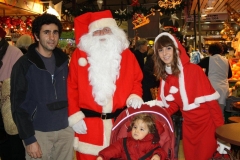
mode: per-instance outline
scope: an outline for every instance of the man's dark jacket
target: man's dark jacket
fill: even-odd
[[[57,131],[68,127],[67,95],[67,86],[68,64],[68,56],[61,50],[57,48],[53,49],[53,53],[55,57],[56,64],[55,71],[53,77],[46,69],[44,63],[41,58],[36,51],[37,44],[36,43],[29,46],[28,53],[24,55],[17,61],[13,67],[11,75],[11,92],[10,96],[12,113],[14,121],[16,124],[19,132],[20,138],[24,140],[25,144],[28,145],[36,141],[35,134],[35,130],[44,132],[53,131]]]

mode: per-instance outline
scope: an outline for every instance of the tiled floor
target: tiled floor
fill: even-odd
[[[179,152],[178,157],[179,159],[177,160],[185,160],[183,151],[182,142],[183,141],[180,141]]]
[[[182,141],[180,141],[179,152],[178,158],[180,158],[177,160],[185,160],[183,152],[182,143]],[[77,160],[75,156],[73,159],[73,160]],[[0,159],[1,160],[1,156]],[[75,155],[75,154],[74,153],[74,155]]]
[[[179,152],[178,157],[179,159],[177,160],[185,160],[183,152],[182,143],[182,141],[180,141]],[[76,160],[76,157],[74,157],[73,160]],[[1,157],[0,159],[1,160]]]

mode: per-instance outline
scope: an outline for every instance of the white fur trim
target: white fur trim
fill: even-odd
[[[109,146],[110,140],[111,131],[112,127],[112,120],[110,119],[106,120],[103,120],[104,131],[103,138],[104,139],[103,144],[102,146],[92,144],[79,141],[80,140],[76,137],[75,137],[73,146],[75,150],[79,152],[84,154],[88,154],[97,156],[99,152],[100,151],[108,146]]]
[[[156,105],[162,107],[164,107],[164,105],[162,101],[156,100]],[[168,106],[167,107],[168,109]]]
[[[189,102],[186,90],[185,83],[185,79],[183,69],[182,63],[179,57],[178,58],[178,63],[179,63],[178,67],[180,71],[179,78],[179,85],[180,95],[183,103],[183,107],[186,106],[190,105],[189,104]]]
[[[69,117],[68,118],[70,128],[71,127],[79,121],[84,118],[85,118],[85,116],[82,111],[78,111],[80,112],[77,112]]]
[[[165,82],[163,79],[161,83],[161,89],[160,87],[161,91],[160,94],[161,92],[160,96],[162,101],[161,101],[163,105],[164,106],[168,108],[169,106],[166,101],[164,95],[164,90]]]
[[[161,102],[163,101],[155,100],[151,100],[143,103],[146,104],[151,107],[157,106],[162,107],[164,107],[163,103]],[[127,115],[128,115],[128,114],[127,113]]]
[[[108,103],[104,106],[103,105],[102,113],[111,113],[112,112],[113,104],[113,100],[112,97],[109,101],[108,99]]]
[[[169,92],[173,94],[178,92],[178,88],[174,87],[176,86],[172,86],[171,85],[170,90]]]
[[[164,35],[169,36],[170,39],[172,39],[175,46],[178,47],[176,40],[171,34],[166,32],[163,32],[159,34],[155,39],[154,45],[158,39],[162,36]]]
[[[93,32],[97,30],[102,29],[105,27],[118,27],[116,21],[112,18],[104,18],[97,20],[93,22],[89,25],[89,32]]]
[[[220,96],[218,92],[216,90],[216,92],[210,95],[198,97],[193,101],[195,102],[186,106],[183,106],[183,110],[186,111],[194,109],[200,106],[200,104],[208,101],[217,100]]]
[[[127,98],[126,103],[127,107],[129,103],[128,103],[130,99],[135,98],[143,99],[141,97],[135,94],[132,94]]]
[[[87,65],[87,61],[86,58],[81,57],[81,58],[78,59],[78,63],[79,65],[84,67],[85,66]]]
[[[175,100],[172,94],[170,94],[166,96],[166,100],[168,101],[172,101]]]
[[[151,107],[155,106],[156,104],[156,100],[151,100],[143,103],[146,104]]]

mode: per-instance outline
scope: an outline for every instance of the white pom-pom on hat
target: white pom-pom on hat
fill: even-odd
[[[81,57],[81,58],[78,59],[78,64],[81,66],[86,66],[87,65],[87,61],[86,58]]]

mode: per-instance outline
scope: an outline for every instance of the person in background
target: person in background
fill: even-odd
[[[151,89],[154,89],[158,88],[160,83],[158,79],[157,81],[155,74],[154,73],[154,63],[152,57],[154,53],[153,47],[148,50],[148,56],[147,54],[145,65],[144,63],[143,76],[142,85],[143,93],[143,97],[144,102],[149,101],[154,99],[153,95],[155,90],[153,90],[153,94],[151,91]]]
[[[114,119],[127,107],[140,108],[143,102],[142,97],[142,88],[141,84],[142,78],[142,72],[134,55],[129,49],[129,42],[124,31],[118,27],[116,22],[112,16],[111,11],[105,10],[106,11],[94,12],[89,12],[75,18],[75,39],[78,47],[74,52],[71,59],[69,67],[68,86],[69,118],[70,126],[74,129],[75,133],[74,147],[76,151],[78,160],[96,160],[99,151],[108,146],[110,142],[110,137]]]
[[[161,133],[165,130],[164,129],[162,125],[160,131],[160,126],[159,125],[157,130],[156,126],[154,116],[150,114],[144,113],[140,113],[138,114],[137,114],[132,118],[131,123],[128,129],[128,134],[126,138],[119,139],[119,140],[113,143],[112,144],[101,151],[99,153],[97,160],[109,160],[112,158],[117,158],[128,159],[127,154],[130,158],[134,160],[140,159],[149,160],[165,160],[167,156],[167,154],[161,147],[159,143]],[[126,150],[123,148],[127,148]],[[148,153],[150,152],[151,154]]]
[[[225,52],[221,43],[214,43],[209,45],[208,52],[210,55],[210,57],[206,57],[199,62],[198,65],[205,70],[205,73],[208,77],[214,89],[220,94],[220,99],[219,97],[218,102],[220,106],[223,113],[224,115],[224,109],[226,105],[226,99],[229,95],[229,88],[228,79],[232,77],[232,71],[229,63],[227,59],[222,56],[222,54]]]
[[[207,77],[198,65],[190,63],[189,57],[187,55],[185,50],[177,38],[166,32],[162,32],[155,38],[154,49],[154,53],[153,58],[155,67],[154,67],[156,76],[160,81],[160,86],[157,100],[146,102],[149,106],[157,105],[166,109],[166,110],[171,116],[180,109],[183,118],[182,127],[183,147],[185,160],[205,160],[210,159],[217,150],[217,141],[215,137],[215,132],[216,128],[224,124],[223,116],[217,100],[219,98],[219,94],[214,89],[211,85]]]
[[[15,46],[19,48],[22,52],[24,54],[26,54],[29,46],[34,42],[31,36],[27,34],[23,34],[25,35],[21,35],[17,40]]]
[[[129,47],[130,51],[132,51],[134,54],[135,48],[136,39],[134,38],[131,40],[130,41]]]
[[[0,87],[0,141],[0,154],[1,160],[25,160],[25,150],[22,141],[19,136],[18,133],[17,129],[13,121],[11,113],[11,107],[9,98],[10,94],[10,77],[12,69],[12,68],[15,63],[23,54],[17,47],[10,45],[9,44],[5,39],[6,32],[0,26]]]
[[[222,45],[223,49],[223,53],[221,54],[223,57],[228,59],[229,55],[229,53],[230,47],[225,43],[219,43]]]
[[[142,71],[143,73],[144,65],[144,59],[147,55],[148,51],[148,41],[145,39],[140,39],[136,41],[134,54],[137,60]]]
[[[202,56],[198,49],[197,50],[190,53],[190,62],[194,64],[198,64],[200,61],[202,57]]]
[[[68,122],[68,112],[67,89],[68,63],[68,56],[60,49],[56,47],[58,43],[62,30],[62,25],[59,19],[55,16],[50,14],[45,13],[35,18],[32,24],[32,33],[36,42],[29,46],[28,52],[17,61],[13,67],[11,77],[11,92],[10,96],[12,107],[13,118],[17,126],[20,137],[24,142],[26,150],[26,159],[31,160],[36,159],[47,160],[51,159],[56,160],[73,160],[73,141],[74,133]]]

